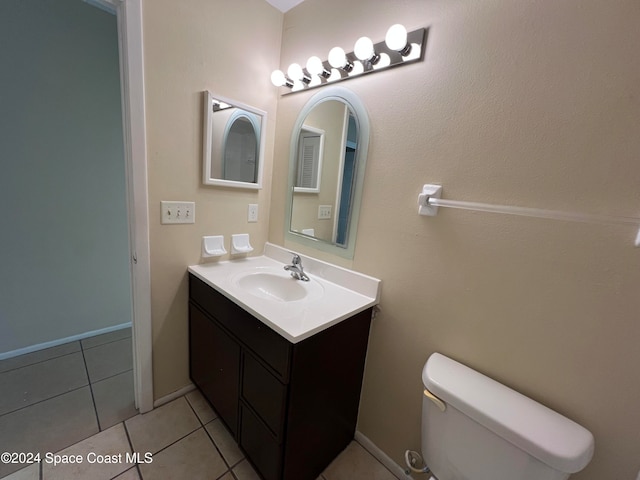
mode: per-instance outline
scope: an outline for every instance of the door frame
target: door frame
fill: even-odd
[[[132,289],[133,358],[134,388],[136,406],[142,414],[153,409],[152,330],[151,313],[150,265],[146,137],[144,84],[144,67],[142,25],[142,0],[88,0],[89,3],[105,7],[115,12],[117,18],[123,125],[124,153],[126,167],[127,201],[130,253],[130,269]]]

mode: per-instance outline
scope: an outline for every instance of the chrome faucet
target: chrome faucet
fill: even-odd
[[[298,280],[307,281],[311,280],[304,272],[301,259],[298,254],[293,254],[292,262],[291,265],[283,266],[285,270],[290,272],[292,277]]]

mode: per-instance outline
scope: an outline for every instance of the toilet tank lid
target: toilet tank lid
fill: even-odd
[[[588,430],[568,418],[472,369],[439,353],[434,353],[428,359],[423,369],[422,377],[425,387],[445,402],[542,462],[557,470],[567,473],[574,473],[584,468],[590,462],[594,448],[594,437]]]

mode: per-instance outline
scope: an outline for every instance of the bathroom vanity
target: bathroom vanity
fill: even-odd
[[[303,256],[306,270],[311,278],[311,282],[301,282],[290,277],[276,257],[283,259],[290,256],[288,252],[268,244],[265,250],[268,256],[189,267],[189,326],[191,378],[220,416],[258,473],[266,480],[316,480],[319,475],[354,437],[372,312],[379,294],[380,281]],[[328,279],[348,281],[357,288],[368,283],[370,297],[341,286]]]

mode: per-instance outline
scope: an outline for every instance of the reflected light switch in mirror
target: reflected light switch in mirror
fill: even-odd
[[[318,210],[318,219],[331,219],[331,215],[332,207],[331,205],[319,205]]]

